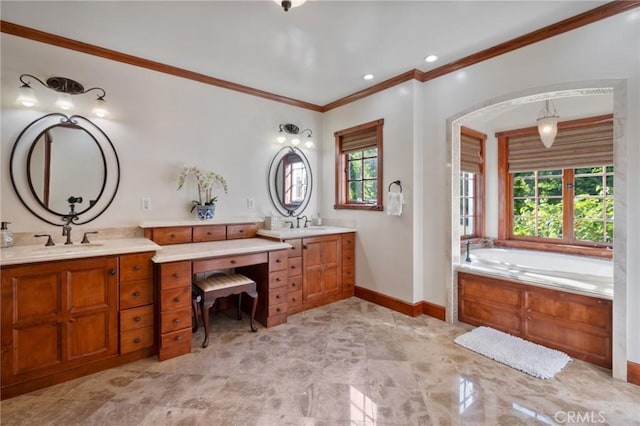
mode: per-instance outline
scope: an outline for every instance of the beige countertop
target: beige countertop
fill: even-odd
[[[325,235],[356,232],[355,228],[348,227],[328,226],[310,226],[307,228],[283,228],[276,230],[259,229],[257,233],[258,235],[282,240],[291,239],[302,238]]]
[[[292,248],[289,244],[261,238],[247,238],[245,239],[238,239],[209,242],[189,243],[162,246],[162,250],[155,255],[152,259],[155,263],[162,263],[196,259],[254,253]]]
[[[118,239],[96,240],[88,244],[75,243],[71,245],[58,244],[54,246],[47,247],[43,244],[37,245],[23,245],[0,249],[0,266],[14,265],[38,262],[65,260],[110,255],[114,255],[161,250],[162,247],[145,238],[129,238],[125,239]]]

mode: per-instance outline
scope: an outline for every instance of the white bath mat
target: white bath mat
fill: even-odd
[[[454,341],[459,345],[492,359],[538,378],[549,379],[562,370],[571,359],[568,355],[560,351],[548,348],[502,332],[491,328],[482,326],[457,337]]]

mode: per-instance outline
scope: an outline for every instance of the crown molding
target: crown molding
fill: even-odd
[[[0,32],[100,57],[207,84],[318,112],[326,112],[372,95],[410,80],[425,82],[549,38],[636,8],[640,7],[640,0],[616,0],[582,13],[473,54],[426,72],[415,69],[410,70],[372,86],[331,102],[322,106],[246,86],[192,71],[108,49],[5,21],[0,19]]]

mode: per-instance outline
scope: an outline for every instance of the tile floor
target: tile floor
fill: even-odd
[[[552,380],[536,379],[473,353],[454,344],[452,339],[472,327],[461,325],[451,325],[426,316],[412,318],[356,298],[351,299],[291,316],[287,324],[250,334],[247,319],[241,322],[222,315],[215,315],[210,346],[206,349],[199,348],[203,338],[202,328],[194,335],[192,354],[160,363],[150,358],[4,401],[0,405],[0,422],[4,425],[263,425],[485,425],[580,424],[640,425],[640,387],[613,380],[609,371],[575,360]]]

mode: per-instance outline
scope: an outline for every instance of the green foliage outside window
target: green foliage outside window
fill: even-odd
[[[562,170],[550,170],[515,173],[513,181],[513,235],[561,239],[566,232],[563,228],[563,175]],[[613,239],[613,166],[581,168],[574,170],[574,182],[566,182],[574,191],[573,205],[574,213],[572,220],[574,239],[583,241],[612,243]]]
[[[347,155],[348,179],[349,195],[348,202],[373,203],[377,202],[378,193],[377,180],[377,169],[378,167],[377,148],[370,148],[360,151],[352,152]]]

